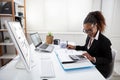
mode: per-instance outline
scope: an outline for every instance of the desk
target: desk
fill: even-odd
[[[83,69],[74,70],[70,71],[64,71],[59,62],[54,51],[51,53],[41,53],[34,51],[34,47],[33,45],[29,46],[31,47],[32,56],[31,57],[33,58],[36,65],[32,68],[31,72],[29,73],[25,70],[17,69],[16,70],[15,65],[19,58],[19,56],[18,56],[5,66],[4,67],[0,69],[0,80],[43,80],[40,77],[40,61],[41,59],[45,59],[52,60],[54,68],[55,74],[55,78],[51,78],[47,80],[106,80],[99,72],[95,67],[91,68]],[[54,50],[60,49],[59,46],[55,46],[55,49]]]

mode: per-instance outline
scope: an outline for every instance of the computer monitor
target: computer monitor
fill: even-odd
[[[18,22],[7,22],[6,20],[5,24],[12,39],[17,50],[19,55],[20,55],[20,59],[21,59],[27,71],[30,71],[31,70],[30,61],[30,47],[28,43],[28,41],[27,41],[22,28],[21,27],[20,23]]]

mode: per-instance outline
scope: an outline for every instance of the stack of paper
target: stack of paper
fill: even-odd
[[[70,58],[69,55],[75,55],[78,54],[76,55],[80,54],[79,55],[83,53],[73,50],[62,49],[55,51],[57,57],[60,63],[64,70],[72,70],[77,69],[90,68],[95,66],[86,58],[86,60],[82,61],[75,61]],[[74,54],[74,53],[75,53],[76,54]]]

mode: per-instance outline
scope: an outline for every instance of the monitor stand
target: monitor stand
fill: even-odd
[[[19,58],[19,60],[17,62],[15,67],[17,68],[15,69],[25,69],[25,65],[24,65],[22,60]]]
[[[17,70],[18,69],[25,70],[26,68],[21,58],[19,58],[15,66]],[[33,66],[34,68],[36,64],[35,63],[32,59],[30,63],[31,64],[30,66],[32,70]]]

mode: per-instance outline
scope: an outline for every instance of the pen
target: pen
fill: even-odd
[[[62,62],[62,64],[74,63],[77,61],[64,61],[66,62]]]
[[[66,41],[66,45],[67,43],[66,48],[68,45],[68,41]]]

